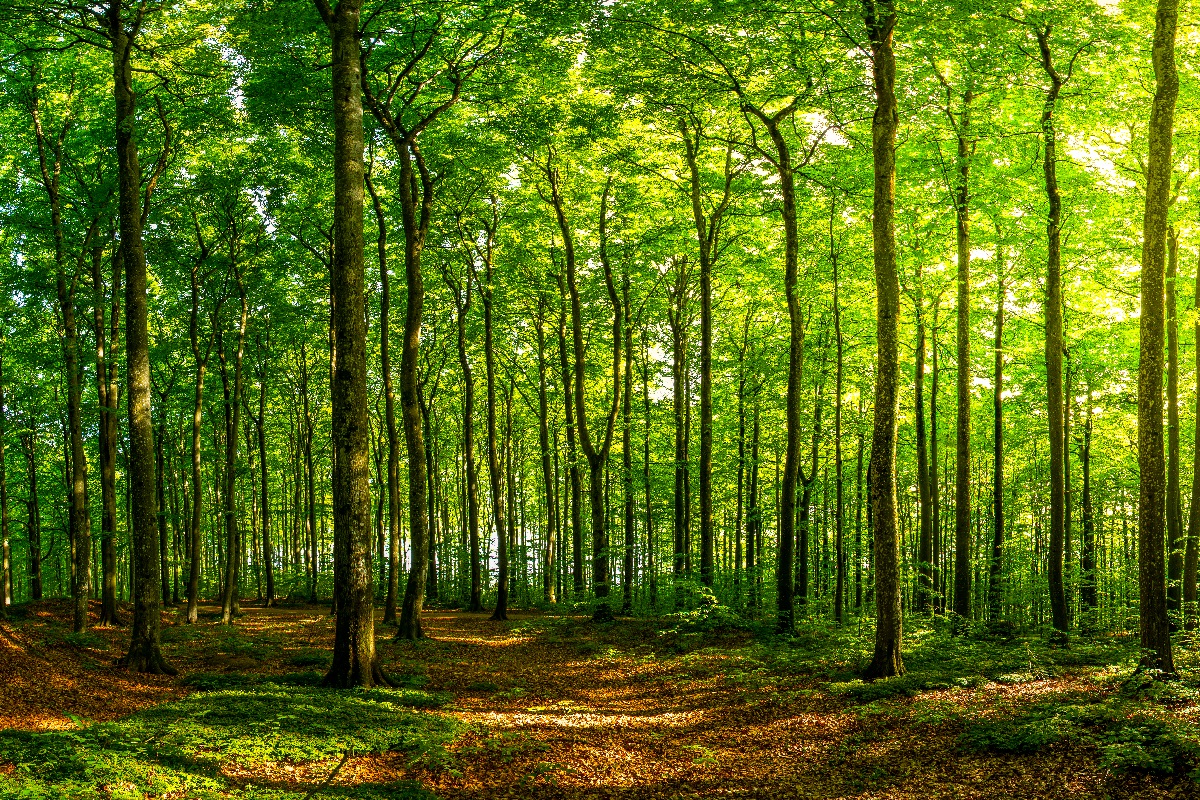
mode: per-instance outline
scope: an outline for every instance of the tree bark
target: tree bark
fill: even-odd
[[[359,41],[360,0],[340,0],[332,10],[326,0],[315,0],[330,35],[332,50],[332,93],[334,125],[334,225],[330,280],[332,289],[331,321],[335,330],[331,383],[332,407],[332,477],[334,524],[334,587],[336,612],[333,660],[323,684],[341,689],[389,682],[380,667],[374,644],[373,573],[370,561],[371,546],[368,427],[366,390],[365,271],[363,221],[364,164],[363,108],[360,91],[361,55]]]
[[[1002,595],[1001,582],[1003,573],[1004,515],[1003,493],[1004,483],[1004,443],[1003,398],[1004,375],[1003,366],[1003,334],[1005,315],[1006,288],[1001,270],[1004,266],[1002,254],[997,255],[997,278],[994,347],[993,390],[993,472],[992,476],[993,510],[993,537],[989,571],[988,599],[989,603],[989,622],[993,625],[999,622],[1002,611]],[[1088,469],[1085,463],[1085,476]]]
[[[1057,179],[1056,130],[1054,115],[1059,94],[1065,81],[1054,65],[1049,43],[1050,27],[1035,28],[1041,59],[1041,65],[1050,83],[1046,93],[1041,120],[1043,143],[1043,173],[1049,208],[1047,216],[1047,273],[1045,287],[1045,355],[1047,374],[1047,398],[1050,444],[1050,529],[1048,577],[1053,626],[1060,635],[1069,628],[1069,617],[1063,575],[1065,521],[1063,347],[1062,299],[1061,290],[1061,227],[1062,201]]]
[[[7,320],[3,320],[6,329],[0,332],[0,615],[1,617],[14,602],[13,589],[12,560],[9,525],[9,514],[7,486],[7,466],[5,456],[5,440],[7,433],[7,408],[5,402],[4,363],[4,347],[7,336]]]
[[[874,653],[864,675],[868,680],[903,674],[904,668],[901,652],[902,622],[895,464],[898,396],[898,340],[899,288],[897,272],[894,227],[895,185],[895,144],[898,113],[895,95],[895,60],[892,41],[896,18],[893,0],[864,0],[865,20],[871,44],[876,105],[872,126],[872,149],[874,166],[873,233],[873,253],[877,298],[876,334],[877,343],[870,497],[874,530],[874,579],[877,619]]]
[[[1174,228],[1170,225],[1167,232],[1168,256],[1165,288],[1167,349],[1167,483],[1166,506],[1167,538],[1167,600],[1169,612],[1180,612],[1182,605],[1182,587],[1184,548],[1181,514],[1179,402],[1178,380],[1179,372],[1179,353],[1176,291],[1178,244]]]
[[[1200,264],[1197,265],[1193,310],[1197,315],[1194,323],[1193,336],[1195,355],[1195,432],[1194,441],[1198,443],[1194,448],[1193,465],[1193,477],[1184,563],[1182,590],[1185,628],[1190,631],[1197,628],[1197,600],[1198,544],[1200,537]]]
[[[498,450],[496,411],[495,358],[493,350],[494,312],[494,248],[499,219],[499,207],[497,199],[493,196],[490,200],[491,220],[485,223],[485,242],[481,253],[485,272],[484,284],[481,291],[484,306],[485,352],[488,416],[487,420],[488,438],[489,475],[492,498],[493,523],[496,531],[498,547],[498,585],[497,602],[491,620],[506,620],[510,589],[509,584],[509,542],[506,538],[506,521],[504,488]]]
[[[237,488],[236,484],[239,436],[243,393],[243,366],[248,310],[243,268],[237,258],[236,250],[238,238],[235,232],[230,241],[231,268],[234,272],[240,303],[233,373],[233,390],[231,395],[228,388],[225,350],[221,349],[222,376],[225,387],[227,413],[224,503],[223,511],[226,539],[226,560],[222,610],[222,624],[229,625],[238,610],[239,571],[242,559],[242,546],[236,504]]]
[[[1162,416],[1163,402],[1164,254],[1172,168],[1172,134],[1178,83],[1174,51],[1177,17],[1177,0],[1158,0],[1152,60],[1156,79],[1156,90],[1149,126],[1149,150],[1140,289],[1141,300],[1138,399],[1138,462],[1140,481],[1138,516],[1139,610],[1143,667],[1165,675],[1174,675],[1167,609],[1163,549],[1165,500]]]
[[[151,407],[147,291],[147,268],[142,242],[144,215],[141,201],[142,179],[136,135],[136,103],[131,64],[137,27],[128,30],[119,0],[113,0],[108,10],[109,37],[113,58],[116,145],[118,168],[120,245],[125,269],[126,375],[129,425],[128,494],[132,525],[134,580],[134,612],[129,650],[121,662],[135,672],[175,674],[176,670],[162,656],[160,646],[160,616],[159,545],[156,527],[155,477],[152,411]]]
[[[387,465],[386,469],[388,549],[386,555],[388,567],[383,623],[395,625],[397,618],[397,602],[399,579],[399,537],[400,507],[399,484],[399,435],[395,411],[395,396],[392,373],[390,332],[391,278],[387,258],[387,226],[381,200],[369,173],[365,174],[365,185],[370,194],[378,228],[377,247],[381,285],[380,308],[380,353],[385,405],[385,421],[387,436]]]
[[[101,612],[98,624],[105,627],[122,624],[117,605],[116,509],[116,447],[119,419],[117,411],[120,387],[118,376],[116,353],[120,334],[121,282],[124,271],[121,247],[114,245],[111,257],[111,309],[107,323],[105,317],[105,292],[102,274],[103,246],[97,243],[93,248],[91,264],[93,291],[93,324],[96,343],[96,378],[99,412],[98,429],[98,455],[101,489]]]

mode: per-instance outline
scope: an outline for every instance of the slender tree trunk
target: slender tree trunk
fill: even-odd
[[[400,511],[399,482],[399,435],[395,411],[395,396],[392,373],[390,332],[391,278],[387,258],[387,225],[380,198],[368,172],[365,178],[365,185],[370,194],[378,228],[377,247],[381,284],[380,307],[380,354],[385,406],[385,420],[387,435],[387,465],[386,470],[388,551],[380,554],[387,559],[387,580],[383,622],[392,624],[396,623],[399,570],[399,533]]]
[[[835,457],[835,540],[834,547],[836,578],[835,586],[834,609],[835,620],[840,624],[843,620],[845,601],[846,567],[844,547],[843,512],[843,470],[842,447],[843,387],[843,335],[841,319],[838,255],[833,244],[831,214],[831,256],[833,279],[833,303],[836,355],[835,380],[835,434],[834,443]]]
[[[653,519],[653,512],[651,492],[651,403],[649,391],[649,366],[650,358],[647,337],[647,326],[642,327],[642,345],[643,354],[642,377],[643,410],[644,418],[642,478],[643,485],[644,521],[646,537],[646,555],[645,570],[648,576],[649,600],[652,613],[656,611],[658,606],[658,570],[656,558],[658,545]]]
[[[231,238],[230,253],[239,296],[240,308],[234,359],[232,396],[226,389],[227,415],[224,505],[224,519],[227,544],[222,613],[222,624],[229,625],[238,610],[239,572],[243,550],[239,528],[236,504],[237,488],[236,484],[239,436],[243,391],[243,373],[244,347],[248,313],[247,299],[242,268],[236,261],[235,252],[237,237]],[[223,381],[225,374],[225,355],[223,347],[221,353]]]
[[[499,221],[499,207],[496,198],[492,197],[490,201],[492,216],[489,224],[485,224],[485,242],[482,252],[485,274],[485,279],[481,291],[484,307],[485,349],[485,363],[487,387],[487,417],[489,472],[493,518],[497,539],[498,571],[497,602],[491,620],[506,620],[509,600],[510,544],[507,538],[504,487],[504,477],[499,460],[496,413],[496,391],[495,358],[493,350],[494,320],[493,286],[494,274],[494,243]]]
[[[14,601],[13,590],[12,557],[10,538],[7,475],[7,466],[5,458],[5,441],[7,433],[7,409],[5,403],[4,364],[4,347],[0,346],[0,616],[3,616]],[[0,345],[6,344],[7,329],[0,333]]]
[[[896,16],[893,0],[864,0],[866,25],[871,44],[876,103],[872,127],[874,174],[874,193],[872,229],[877,299],[877,349],[870,496],[874,529],[874,585],[876,597],[877,623],[873,657],[864,674],[869,679],[888,677],[905,672],[901,652],[902,623],[895,465],[898,394],[898,334],[899,296],[894,233],[895,180],[895,143],[898,113],[895,95],[895,61],[892,44]]]
[[[427,482],[426,449],[421,418],[420,389],[417,376],[424,297],[424,286],[420,262],[433,204],[433,182],[414,139],[405,143],[407,151],[400,160],[399,186],[405,239],[406,311],[401,367],[401,401],[404,432],[408,455],[409,511],[409,541],[412,555],[396,638],[413,640],[425,637],[420,618],[424,603],[429,559],[429,510],[427,500]]]
[[[1062,201],[1057,179],[1056,130],[1054,115],[1057,100],[1064,80],[1053,64],[1049,43],[1049,26],[1035,30],[1039,44],[1042,67],[1050,82],[1046,95],[1041,120],[1044,156],[1043,161],[1044,181],[1048,200],[1047,231],[1048,244],[1045,292],[1045,354],[1047,373],[1047,397],[1050,443],[1050,550],[1048,576],[1053,626],[1060,634],[1068,629],[1069,620],[1063,575],[1065,524],[1064,433],[1063,334],[1061,283],[1061,229]]]
[[[612,310],[612,330],[611,403],[604,419],[604,429],[598,446],[589,433],[583,381],[586,362],[581,305],[571,231],[566,219],[557,169],[551,172],[552,199],[565,249],[566,282],[570,300],[574,352],[575,402],[578,418],[579,443],[588,462],[592,537],[593,590],[597,603],[593,618],[599,622],[611,620],[613,615],[608,601],[610,578],[603,474],[612,443],[617,414],[620,407],[623,335],[623,310],[607,252],[607,230],[608,200],[611,189],[611,178],[606,185],[602,196],[599,223],[600,247],[599,253]]]
[[[1083,614],[1081,626],[1085,632],[1091,632],[1097,628],[1097,582],[1095,548],[1095,517],[1091,489],[1091,447],[1093,426],[1092,415],[1092,390],[1089,382],[1087,393],[1087,404],[1081,452],[1081,460],[1083,484],[1082,491],[1082,531],[1080,596]]]
[[[970,413],[971,366],[970,357],[970,259],[971,255],[969,225],[970,196],[969,181],[973,146],[969,141],[971,92],[968,88],[963,96],[963,105],[956,131],[957,137],[958,180],[955,199],[957,264],[956,389],[956,411],[955,541],[956,545],[955,591],[955,613],[963,618],[971,617],[970,554],[971,550]]]
[[[27,512],[27,522],[26,526],[29,569],[30,599],[37,601],[43,599],[43,581],[42,566],[43,556],[41,546],[41,523],[37,468],[37,432],[32,430],[21,435],[21,442],[27,466],[28,498],[26,502]]]
[[[549,437],[549,418],[545,348],[546,303],[544,298],[539,297],[535,328],[537,337],[539,424],[539,445],[545,501],[546,514],[545,543],[543,555],[543,601],[551,604],[557,601],[554,575],[557,567],[555,555],[558,530],[557,494],[552,462],[552,454]]]
[[[1170,226],[1167,233],[1168,257],[1165,289],[1167,349],[1167,484],[1166,507],[1167,537],[1167,603],[1169,612],[1180,612],[1182,605],[1182,587],[1184,548],[1181,514],[1179,395],[1179,345],[1176,292],[1178,245],[1174,227]]]
[[[622,274],[622,301],[624,312],[624,393],[622,409],[622,474],[624,521],[622,576],[623,591],[622,614],[630,614],[632,610],[635,574],[636,514],[633,485],[632,442],[632,415],[633,325],[630,302],[630,273],[625,269]]]
[[[923,303],[923,296],[920,290],[920,276],[917,280],[916,310],[917,338],[915,354],[915,377],[914,384],[918,496],[920,507],[920,525],[918,539],[918,589],[916,599],[916,610],[923,612],[928,611],[933,599],[932,543],[933,535],[933,509],[931,503],[930,488],[931,478],[929,464],[924,402],[924,383],[926,342]]]
[[[1003,399],[1004,376],[1003,365],[1003,337],[1006,290],[1001,270],[1004,266],[1002,255],[997,256],[997,278],[994,351],[993,386],[993,472],[992,476],[993,524],[993,539],[989,570],[989,622],[994,625],[999,622],[1002,612],[1002,591],[1001,584],[1003,572],[1004,516],[1003,492],[1004,484],[1004,444]],[[1088,468],[1085,463],[1085,477]],[[1087,489],[1085,479],[1085,498]]]
[[[269,474],[267,456],[265,424],[265,415],[267,388],[265,357],[260,344],[260,358],[257,375],[259,384],[258,413],[255,419],[260,466],[260,497],[262,540],[262,557],[265,575],[266,592],[264,602],[266,607],[275,606],[274,559],[274,549],[271,537],[271,520],[269,490]]]
[[[1163,549],[1165,492],[1164,479],[1162,415],[1163,401],[1164,251],[1171,184],[1173,121],[1178,88],[1174,51],[1177,17],[1177,0],[1158,0],[1152,58],[1156,80],[1156,90],[1149,127],[1149,150],[1140,291],[1141,298],[1138,409],[1138,461],[1140,484],[1138,516],[1139,610],[1143,667],[1173,676],[1174,672],[1167,608]]]
[[[561,272],[557,276],[559,282],[560,308],[558,337],[559,343],[560,367],[564,390],[563,395],[567,445],[568,478],[570,486],[570,511],[573,591],[577,596],[584,591],[582,520],[582,490],[576,446],[576,432],[574,414],[574,378],[571,368],[566,330],[566,290]],[[562,521],[567,522],[565,513]]]
[[[1197,315],[1194,323],[1193,336],[1195,355],[1195,443],[1193,461],[1193,476],[1183,575],[1183,599],[1185,628],[1190,631],[1197,628],[1197,603],[1198,541],[1200,537],[1200,263],[1198,263],[1195,284],[1193,311]]]
[[[103,247],[98,245],[92,249],[93,321],[96,343],[96,378],[98,403],[100,410],[98,425],[98,452],[102,501],[101,524],[101,613],[98,625],[107,627],[122,624],[117,608],[116,505],[116,442],[118,434],[118,415],[119,387],[116,358],[120,328],[120,285],[124,270],[121,247],[114,245],[112,254],[111,307],[106,337],[105,305],[106,301],[102,273]]]

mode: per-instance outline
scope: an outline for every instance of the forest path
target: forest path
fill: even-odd
[[[445,770],[403,770],[400,755],[374,759],[371,765],[416,778],[443,798],[529,797],[534,798],[1086,798],[1186,796],[1147,781],[1113,783],[1092,756],[1062,746],[1036,755],[964,754],[956,742],[961,726],[947,723],[976,692],[934,692],[935,698],[893,698],[885,704],[853,705],[827,691],[829,681],[802,674],[783,674],[764,659],[745,635],[705,636],[707,646],[688,650],[677,632],[662,631],[650,620],[623,620],[608,626],[595,626],[585,618],[516,613],[506,622],[492,622],[486,614],[433,611],[424,623],[431,640],[417,644],[380,641],[384,664],[398,674],[426,675],[425,688],[450,692],[457,698],[451,713],[471,727],[457,745],[457,775]],[[992,704],[1007,692],[1014,700],[1079,688],[1062,681],[1044,681],[1040,687],[992,687],[985,703]]]
[[[503,623],[482,614],[430,609],[423,618],[428,640],[397,643],[390,626],[377,626],[377,645],[385,670],[400,684],[440,694],[446,704],[415,713],[454,718],[461,732],[446,751],[350,756],[323,793],[332,797],[411,797],[398,782],[417,781],[440,798],[906,798],[1198,798],[1200,790],[1191,780],[1111,773],[1098,767],[1094,748],[1068,741],[1028,754],[968,753],[957,743],[966,721],[1001,714],[1032,703],[1071,701],[1097,693],[1084,672],[1008,685],[1000,683],[870,698],[850,696],[828,671],[836,641],[817,639],[796,651],[779,642],[755,642],[746,632],[695,631],[663,620],[627,619],[596,626],[586,618],[516,611]],[[180,679],[131,675],[111,662],[125,647],[127,629],[95,629],[83,639],[69,635],[70,606],[63,600],[25,606],[22,618],[0,627],[0,726],[31,730],[70,729],[89,720],[111,720],[209,688],[300,677],[312,683],[327,666],[333,626],[326,607],[245,608],[234,627],[214,623],[216,609],[204,608],[201,625],[179,625],[177,611],[164,612],[164,653],[184,673]],[[272,786],[301,797],[324,781],[337,761],[316,761],[241,769],[231,764],[221,769],[233,786]]]

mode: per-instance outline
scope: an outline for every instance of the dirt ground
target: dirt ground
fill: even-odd
[[[739,649],[746,637],[733,635],[711,647],[684,653],[664,652],[651,624],[640,620],[599,630],[581,618],[554,621],[534,612],[512,614],[509,622],[491,622],[486,615],[434,610],[424,617],[427,642],[393,642],[390,628],[378,626],[378,646],[385,670],[424,689],[450,693],[453,703],[432,713],[454,715],[468,727],[454,746],[453,765],[418,763],[399,753],[350,758],[332,782],[337,785],[416,780],[442,798],[1076,798],[1200,798],[1200,785],[1189,780],[1108,774],[1087,747],[1061,743],[1034,755],[965,754],[956,744],[959,726],[922,710],[999,700],[1004,692],[1020,692],[1013,700],[1073,690],[1070,676],[1014,688],[998,685],[889,700],[887,713],[867,713],[826,691],[816,678],[764,674],[745,663]],[[181,679],[133,675],[113,664],[125,646],[125,629],[98,630],[84,641],[70,636],[68,605],[52,601],[28,606],[22,619],[0,626],[0,727],[42,730],[73,727],[78,720],[110,720],[193,691]],[[313,663],[332,643],[332,626],[327,607],[246,609],[232,632],[212,622],[212,608],[198,626],[178,626],[174,612],[164,612],[164,652],[183,674],[241,672],[268,675],[297,671],[296,663]],[[294,772],[296,781],[321,781],[329,765]]]

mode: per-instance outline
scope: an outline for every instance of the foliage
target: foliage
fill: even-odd
[[[231,788],[225,772],[232,767],[246,768],[281,762],[296,764],[333,761],[347,753],[363,754],[399,751],[411,759],[437,758],[458,735],[462,726],[448,717],[410,709],[435,708],[445,703],[444,698],[413,690],[380,689],[342,692],[263,683],[250,687],[201,692],[182,700],[153,707],[114,722],[82,724],[75,730],[34,733],[22,731],[0,731],[0,749],[17,770],[9,775],[0,774],[0,797],[107,798],[115,786],[123,796],[181,793],[191,796],[220,795]],[[379,796],[419,796],[413,788],[381,789]]]

